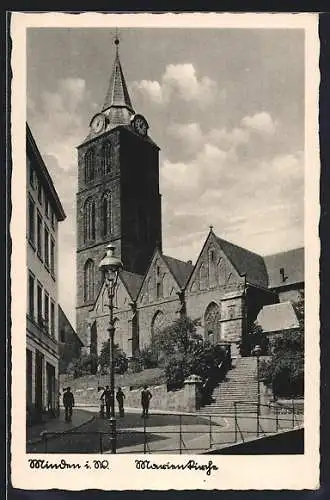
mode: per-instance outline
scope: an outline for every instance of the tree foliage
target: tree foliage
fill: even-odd
[[[75,378],[81,377],[81,376],[89,374],[95,374],[97,370],[97,356],[93,354],[86,354],[82,353],[78,358],[74,358],[68,365],[66,371],[67,374],[71,375]]]
[[[155,339],[155,345],[162,359],[164,366],[168,389],[176,389],[182,387],[185,379],[192,374],[199,375],[208,386],[208,390],[211,391],[211,385],[217,383],[219,379],[227,370],[229,366],[229,361],[226,351],[220,346],[215,346],[208,342],[204,342],[203,338],[196,332],[196,322],[188,318],[180,318],[159,332]]]
[[[122,374],[126,372],[128,368],[128,360],[125,353],[119,348],[118,344],[114,344],[114,369],[115,373]],[[103,372],[107,369],[109,369],[110,361],[110,348],[109,339],[102,344],[102,348],[98,360],[98,362]]]
[[[197,321],[194,321],[187,317],[183,317],[178,319],[155,334],[153,341],[153,346],[161,358],[167,358],[172,355],[180,353],[184,354],[188,354],[196,343],[202,341],[202,337],[196,333],[196,325]]]
[[[158,366],[158,358],[157,353],[153,345],[148,345],[146,346],[145,346],[134,355],[134,362],[143,369],[145,369],[154,368]]]

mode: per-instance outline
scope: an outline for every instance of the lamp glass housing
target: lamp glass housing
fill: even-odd
[[[103,271],[106,285],[110,290],[113,290],[117,283],[119,272],[123,269],[123,265],[120,259],[114,255],[115,245],[109,244],[106,248],[106,254],[100,262],[99,267]]]

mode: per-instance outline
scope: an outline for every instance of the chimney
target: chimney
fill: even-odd
[[[192,265],[192,260],[188,260],[187,263],[187,264]]]

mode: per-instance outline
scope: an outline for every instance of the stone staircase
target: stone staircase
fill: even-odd
[[[234,402],[242,401],[248,403],[243,405],[238,404],[237,409],[240,413],[245,412],[255,412],[257,407],[258,395],[257,368],[257,359],[254,357],[241,357],[236,359],[236,364],[227,374],[226,380],[222,382],[214,389],[212,397],[213,401],[200,409],[198,413],[209,413],[230,414],[234,412]]]

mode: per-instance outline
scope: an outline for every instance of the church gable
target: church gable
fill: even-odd
[[[172,298],[177,298],[177,294],[180,290],[180,287],[171,270],[166,260],[158,249],[154,255],[144,280],[137,300],[139,305],[143,305]]]
[[[237,284],[241,282],[242,278],[237,271],[219,244],[213,232],[211,231],[208,236],[197,261],[193,272],[187,284],[186,291],[193,293]]]
[[[109,313],[109,302],[108,293],[105,284],[103,283],[98,296],[96,300],[93,308],[90,314],[92,316],[101,316]],[[114,304],[118,311],[122,310],[129,309],[131,304],[132,300],[129,294],[125,285],[119,277],[118,282]]]

